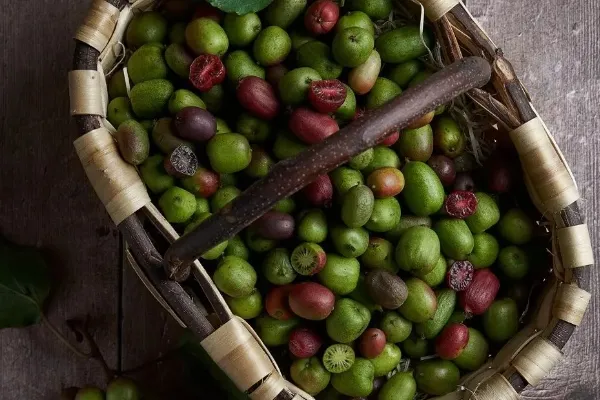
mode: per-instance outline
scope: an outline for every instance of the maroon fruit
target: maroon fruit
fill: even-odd
[[[196,8],[192,19],[204,18],[208,18],[213,20],[218,23],[220,23],[223,16],[222,11],[205,2],[201,2]]]
[[[322,338],[317,333],[310,329],[306,328],[300,328],[293,331],[290,336],[289,343],[289,351],[295,356],[299,358],[308,358],[314,356],[319,350],[323,343]]]
[[[474,273],[474,268],[472,264],[468,261],[455,261],[450,267],[447,273],[446,278],[446,282],[448,287],[458,292],[466,290],[472,282]]]
[[[214,171],[201,167],[196,170],[194,175],[184,180],[183,183],[185,189],[191,192],[196,196],[204,198],[209,198],[219,189],[220,183],[220,176]]]
[[[193,61],[190,67],[190,81],[195,88],[202,92],[209,91],[214,86],[223,82],[226,76],[226,69],[220,58],[216,55],[206,54],[202,54]]]
[[[328,0],[318,0],[311,5],[307,10],[305,14],[304,21],[305,26],[308,31],[316,35],[324,34],[330,32],[335,26],[339,18],[339,6],[334,1]]]
[[[336,111],[344,102],[346,98],[346,94],[347,90],[343,83],[336,79],[313,81],[309,84],[308,99],[314,109],[322,113],[331,113]]]
[[[335,295],[326,287],[320,284],[313,282],[306,282],[294,285],[289,294],[289,305],[292,311],[297,315],[302,318],[310,320],[323,320],[327,318],[333,310],[335,302]]]
[[[359,351],[365,358],[370,359],[374,358],[381,354],[386,344],[386,337],[385,333],[381,330],[376,328],[369,328],[362,334],[359,340]]]
[[[288,297],[293,285],[285,285],[283,286],[277,286],[272,288],[267,295],[265,299],[265,308],[267,313],[272,317],[279,320],[287,320],[294,316],[288,304]]]
[[[450,186],[454,184],[456,177],[456,172],[454,164],[454,161],[450,158],[443,155],[434,155],[426,162],[435,172],[444,186]]]
[[[473,192],[475,188],[475,184],[472,177],[469,173],[463,172],[457,174],[454,182],[453,189],[456,191],[469,191]]]
[[[288,68],[282,64],[276,64],[266,68],[266,80],[275,88],[279,87],[279,82],[284,75],[288,72]]]
[[[192,176],[196,173],[198,166],[198,160],[193,150],[188,145],[180,145],[168,155],[164,158],[164,167],[167,173],[172,176],[179,179]]]
[[[361,118],[365,115],[365,109],[361,108],[356,108],[356,110],[354,116],[352,117],[352,121],[354,121]]]
[[[206,142],[215,136],[217,128],[215,117],[210,112],[198,107],[186,107],[177,113],[174,120],[174,126],[179,137],[196,142]]]
[[[278,240],[283,240],[291,238],[294,234],[295,222],[293,217],[289,214],[273,210],[269,211],[256,221],[254,222],[253,227],[260,236],[267,239]]]
[[[302,107],[294,110],[291,115],[289,122],[289,128],[299,139],[308,144],[313,144],[318,143],[337,132],[339,127],[336,121],[328,115],[316,112],[307,108]]]
[[[513,186],[514,177],[512,168],[509,165],[508,157],[501,158],[499,157],[495,157],[489,161],[486,167],[488,187],[490,191],[497,193],[506,193],[510,191]],[[519,163],[516,160],[514,162]]]
[[[498,292],[500,286],[500,282],[494,273],[489,270],[489,268],[475,270],[471,285],[464,291],[459,292],[459,302],[464,311],[473,315],[482,315],[490,306],[493,302]]]
[[[477,208],[477,199],[474,193],[470,191],[454,191],[448,195],[445,201],[444,209],[447,214],[453,217],[462,219],[470,216],[474,214]]]
[[[437,338],[435,344],[436,352],[443,360],[452,360],[457,358],[462,352],[467,345],[469,340],[469,331],[468,327],[460,323],[449,323],[443,330]]]
[[[254,76],[247,76],[239,81],[236,93],[239,103],[248,111],[261,119],[270,120],[274,118],[279,113],[280,105],[273,87],[268,82],[261,78]]]
[[[384,167],[374,171],[367,177],[367,185],[372,191],[376,198],[384,198],[396,196],[403,190],[405,183],[404,177],[401,171],[392,167]]]
[[[319,176],[317,179],[302,189],[302,192],[307,201],[313,206],[318,207],[328,207],[331,205],[333,197],[333,186],[330,177],[326,174]]]
[[[395,144],[398,140],[400,136],[400,132],[397,131],[384,137],[379,143],[379,144],[384,146],[389,147]]]

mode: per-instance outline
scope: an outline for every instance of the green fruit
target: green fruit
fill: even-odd
[[[330,338],[339,343],[349,343],[358,338],[367,328],[371,318],[369,310],[363,305],[351,299],[344,298],[337,300],[333,311],[326,320],[326,329]]]
[[[360,263],[354,258],[345,258],[332,253],[327,255],[327,260],[324,268],[318,273],[318,277],[321,283],[332,291],[335,295],[345,295],[350,293],[356,289],[360,274]]]
[[[335,35],[332,44],[332,51],[334,59],[343,66],[348,67],[357,67],[366,61],[374,47],[374,40],[373,36],[368,30],[358,27],[351,27],[339,32]]]
[[[291,197],[290,197],[279,200],[273,209],[273,210],[278,211],[289,214],[293,213],[296,207],[295,200]]]
[[[356,358],[354,363],[350,369],[339,374],[334,374],[331,379],[332,386],[339,392],[347,396],[356,397],[367,397],[373,390],[374,367],[369,360],[362,358]]]
[[[300,324],[300,320],[296,317],[285,320],[278,320],[269,316],[262,316],[256,319],[256,331],[260,338],[266,346],[272,347],[284,345],[287,345],[289,341],[289,337],[292,331]]]
[[[525,277],[529,271],[529,258],[526,252],[517,246],[512,245],[502,249],[499,253],[498,262],[500,268],[504,274],[504,275],[513,280],[519,280]]]
[[[431,48],[433,41],[431,33],[426,29],[423,33],[423,41],[421,38],[421,34],[419,26],[404,26],[384,33],[379,36],[375,42],[375,47],[380,54],[383,61],[387,63],[401,63],[412,60],[427,54],[427,47]]]
[[[380,324],[380,329],[385,333],[387,342],[392,343],[397,343],[404,342],[410,335],[413,329],[413,325],[412,322],[406,319],[394,311],[386,311],[383,315]]]
[[[206,109],[212,113],[215,113],[221,110],[225,101],[225,92],[222,85],[214,85],[211,89],[205,92],[200,93],[200,98],[206,104]],[[220,133],[224,133],[218,129],[217,132]]]
[[[430,272],[421,274],[423,273],[415,272],[416,276],[423,280],[425,282],[431,287],[435,287],[443,283],[446,276],[447,270],[447,265],[446,261],[444,257],[440,255],[438,260],[434,267]]]
[[[268,24],[278,26],[285,29],[294,22],[299,15],[303,12],[307,2],[306,0],[274,0],[267,8],[265,11],[264,18]]]
[[[508,211],[502,217],[498,226],[498,230],[501,236],[512,244],[521,245],[528,243],[531,239],[533,235],[533,222],[529,216],[523,211],[515,208]]]
[[[476,210],[474,214],[466,218],[465,221],[473,234],[482,233],[496,224],[500,218],[500,212],[498,206],[492,197],[485,193],[481,192],[477,192],[475,195],[478,202]]]
[[[101,389],[93,387],[87,387],[78,390],[74,400],[105,400],[104,392]]]
[[[389,198],[375,199],[372,214],[365,226],[368,230],[375,232],[385,232],[391,230],[399,223],[401,216],[401,208],[397,199],[393,197],[387,197]]]
[[[344,225],[339,224],[334,226],[331,230],[331,240],[336,251],[344,257],[358,257],[364,254],[369,245],[369,234],[364,228],[350,228]]]
[[[222,56],[227,52],[229,45],[229,41],[227,35],[221,26],[213,20],[208,18],[200,18],[191,21],[188,25],[185,32],[186,38],[186,42],[190,49],[197,55],[204,54],[210,54]]]
[[[429,273],[436,265],[440,256],[440,242],[438,237],[432,229],[424,226],[415,226],[408,229],[401,237],[396,247],[395,258],[400,268],[406,271],[416,271],[422,273]]]
[[[292,42],[292,49],[296,51],[303,45],[308,42],[315,40],[315,38],[313,37],[307,32],[304,29],[298,30],[299,29],[292,31],[290,35]]]
[[[460,379],[460,371],[451,361],[445,360],[428,360],[417,364],[414,373],[418,389],[423,392],[428,394],[441,396],[456,390]]]
[[[289,105],[298,105],[306,101],[310,82],[321,80],[320,74],[314,69],[306,67],[300,67],[288,71],[281,79],[279,83],[279,91],[280,97],[283,103]]]
[[[228,133],[232,132],[231,128],[228,126],[227,122],[220,118],[216,118],[216,122],[217,128],[216,134]]]
[[[437,299],[435,294],[431,288],[424,282],[417,278],[410,278],[405,281],[408,291],[408,297],[402,306],[398,309],[402,316],[415,323],[419,323],[424,322],[432,318],[435,314],[437,307]]]
[[[400,348],[396,345],[392,343],[386,343],[386,344],[382,352],[376,357],[369,360],[374,366],[374,376],[379,377],[387,375],[391,371],[400,363],[401,357],[401,352]]]
[[[355,92],[360,95],[364,95],[368,93],[372,90],[381,71],[382,64],[379,54],[376,50],[372,50],[371,53],[365,62],[356,67],[352,68],[348,75],[348,83]]]
[[[440,180],[434,171],[425,163],[418,161],[409,161],[402,170],[405,180],[405,186],[402,195],[409,209],[417,216],[429,216],[439,211],[443,204],[445,195],[443,187]]]
[[[226,205],[236,198],[241,194],[241,191],[237,188],[233,186],[223,186],[215,193],[211,199],[211,208],[212,212],[216,213]]]
[[[327,237],[328,231],[326,215],[322,209],[312,209],[303,214],[299,220],[296,230],[297,235],[300,240],[308,242],[319,243],[323,242]]]
[[[485,312],[483,316],[483,325],[486,336],[493,342],[502,343],[510,339],[518,332],[519,326],[519,311],[516,303],[513,299],[508,298],[494,301],[490,307]]]
[[[474,247],[474,240],[473,236],[464,220],[458,219],[442,219],[435,224],[434,229],[438,236],[440,241],[441,250],[444,255],[455,260],[466,260],[468,255],[471,253]]]
[[[352,188],[358,185],[362,185],[364,180],[363,176],[360,171],[357,171],[353,169],[342,166],[334,170],[330,173],[330,177],[338,195],[343,196]]]
[[[223,254],[226,249],[228,245],[228,240],[220,243],[207,251],[200,257],[206,260],[214,260],[218,258]],[[193,230],[213,214],[207,212],[197,216],[193,221],[186,226],[184,231],[184,235],[187,234]]]
[[[416,325],[416,333],[421,337],[428,339],[433,339],[440,333],[447,323],[455,309],[457,298],[456,292],[450,289],[442,289],[437,292],[437,308],[435,313],[431,319],[425,322]]]
[[[165,54],[165,58],[166,62],[170,69],[174,72],[180,77],[184,79],[189,79],[190,67],[193,61],[193,57],[187,50],[183,44],[174,43],[167,47]]]
[[[373,149],[373,159],[369,165],[362,171],[367,176],[374,171],[381,168],[388,167],[399,169],[401,162],[398,156],[395,151],[385,146],[375,146]]]
[[[153,11],[149,11],[135,15],[129,24],[126,33],[126,43],[129,48],[136,48],[148,43],[160,43],[164,42],[167,34],[167,21],[159,12]]]
[[[456,121],[448,117],[443,116],[436,119],[434,126],[434,143],[436,147],[442,151],[442,153],[448,157],[453,158],[463,153],[466,146],[466,141],[463,133]]]
[[[119,125],[116,135],[117,142],[120,152],[120,153],[124,160],[133,165],[140,165],[149,157],[150,143],[148,133],[141,124],[134,120],[128,120]]]
[[[225,66],[227,71],[227,75],[230,81],[235,85],[238,81],[247,76],[256,76],[265,79],[265,70],[261,66],[257,65],[247,52],[242,50],[237,50],[228,54],[224,61]]]
[[[259,179],[267,176],[269,172],[275,163],[272,159],[270,155],[262,148],[257,145],[251,145],[251,159],[250,163],[244,170],[245,174],[252,178]]]
[[[243,259],[248,260],[250,256],[249,251],[242,239],[237,235],[228,241],[227,247],[224,253],[227,256],[235,256]],[[207,202],[207,200],[203,199],[197,198],[197,200],[203,200]]]
[[[155,194],[159,194],[174,186],[175,182],[174,178],[166,173],[164,169],[164,158],[160,155],[157,154],[149,157],[140,167],[140,173],[143,181],[150,191]]]
[[[412,400],[416,394],[417,386],[412,372],[398,372],[385,382],[378,395],[378,400]]]
[[[270,66],[283,62],[290,52],[292,47],[291,39],[285,30],[277,26],[269,26],[261,31],[254,42],[253,47],[253,51],[254,59],[260,64],[264,66]]]
[[[299,245],[292,251],[291,258],[291,263],[294,270],[301,275],[308,276],[313,275],[324,266],[324,262],[326,261],[326,253],[318,244],[314,243],[304,242]]]
[[[173,122],[171,118],[161,118],[156,123],[152,131],[152,140],[156,147],[160,149],[163,153],[168,154],[170,153],[178,147],[182,145],[186,145],[191,148],[193,148],[192,144],[176,136],[173,131]]]
[[[344,103],[335,111],[334,116],[339,120],[343,122],[348,121],[352,119],[356,112],[356,97],[354,92],[348,85],[344,84],[346,88],[346,97]],[[351,164],[354,159],[361,155],[356,155],[350,162]],[[354,167],[352,168],[359,169]]]
[[[250,13],[243,15],[238,15],[233,13],[229,13],[224,16],[223,27],[226,33],[230,43],[234,46],[243,47],[249,45],[258,35],[262,28],[262,24],[260,19],[256,13]]]
[[[127,64],[128,74],[132,82],[136,84],[146,81],[156,79],[163,79],[167,77],[168,67],[163,56],[164,46],[156,43],[150,43],[142,46],[131,55]]]
[[[485,268],[491,266],[496,261],[499,251],[499,245],[495,237],[488,233],[485,232],[473,235],[474,243],[473,250],[466,260],[471,262],[475,268]]]
[[[464,348],[462,352],[453,362],[460,368],[467,371],[474,371],[479,369],[484,364],[488,357],[489,351],[489,346],[483,334],[474,328],[469,328],[469,340],[466,347]]]
[[[292,379],[302,390],[311,395],[315,395],[317,394],[326,388],[330,381],[331,374],[325,369],[317,357],[313,357],[309,358],[299,359],[292,363],[290,373]]]
[[[134,112],[139,118],[148,119],[152,119],[158,117],[166,111],[169,99],[175,89],[170,81],[162,79],[156,79],[143,82],[136,85],[131,89],[130,96],[131,105]]]
[[[375,237],[371,237],[368,243],[367,249],[361,257],[361,264],[366,267],[372,269],[381,268],[393,273],[397,273],[398,267],[394,261],[394,246],[388,241],[384,239]]]
[[[293,282],[297,275],[291,264],[289,251],[284,248],[277,248],[270,251],[264,258],[262,266],[262,270],[265,277],[269,282],[275,285],[285,285]]]
[[[128,97],[127,84],[126,86],[124,71],[120,69],[112,75],[108,83],[108,91],[110,99],[113,99],[119,97]]]
[[[227,297],[226,301],[233,314],[247,320],[255,318],[262,312],[263,306],[262,301],[262,297],[259,290],[255,290],[249,296],[237,298]]]
[[[236,125],[237,132],[245,136],[250,143],[258,143],[266,141],[269,137],[271,132],[271,126],[268,121],[263,120],[247,113],[242,113],[238,118]]]
[[[115,128],[119,127],[121,123],[136,118],[133,114],[131,105],[129,100],[125,97],[117,97],[111,101],[108,105],[107,110],[107,119]]]
[[[185,108],[190,107],[198,107],[206,110],[206,106],[204,102],[199,96],[192,92],[186,89],[180,89],[173,92],[169,99],[168,107],[170,114],[174,116],[180,111]]]
[[[380,107],[389,102],[401,94],[402,92],[401,88],[397,84],[392,81],[388,79],[383,77],[377,78],[373,87],[369,92],[367,96],[367,100],[366,105],[368,109],[372,109]]]
[[[194,213],[196,208],[196,203],[195,196],[191,193],[179,187],[172,187],[163,193],[158,202],[160,208],[167,221],[173,223],[184,223],[190,219]]]
[[[420,338],[413,334],[402,343],[403,350],[406,355],[413,359],[419,359],[428,355],[430,350],[429,347],[429,343],[426,339]]]
[[[253,291],[256,284],[257,278],[255,270],[248,262],[241,258],[233,256],[226,256],[219,262],[218,266],[213,275],[213,280],[218,289],[227,295],[235,298],[249,296]]]
[[[430,125],[426,125],[419,128],[413,129],[407,129],[402,132],[397,142],[394,146],[401,156],[412,161],[418,161],[427,162],[433,153],[433,131]]]
[[[252,152],[248,140],[242,135],[235,133],[224,133],[215,136],[208,142],[206,150],[212,169],[217,172],[222,173],[234,173],[244,169],[251,163]]]
[[[456,323],[464,324],[467,320],[467,316],[465,312],[461,310],[457,310],[452,313],[452,314],[447,324]]]
[[[202,214],[209,212],[210,212],[210,204],[208,200],[206,198],[196,197],[196,209],[193,218],[195,218]]]
[[[349,9],[354,10],[361,11],[368,15],[371,18],[375,20],[387,19],[392,11],[393,7],[392,0],[351,0],[346,3],[346,5]]]
[[[299,47],[296,54],[296,61],[298,66],[303,67],[309,67],[315,70],[324,79],[336,79],[341,75],[343,68],[331,59],[331,51],[328,45],[319,41],[314,40],[306,43]]]
[[[170,31],[169,34],[169,39],[170,43],[174,44],[178,44],[182,45],[185,44],[185,31],[187,24],[184,22],[177,22],[172,26]]]
[[[323,356],[323,364],[328,371],[334,373],[341,373],[350,369],[354,363],[355,359],[355,353],[351,346],[343,344],[333,344],[326,349]]]
[[[350,160],[348,164],[350,167],[359,171],[365,169],[372,161],[374,157],[374,152],[373,148],[370,148],[355,156]]]
[[[403,89],[407,87],[409,83],[423,68],[423,63],[417,59],[398,64],[392,66],[388,72],[387,77],[393,81]]]
[[[374,25],[370,17],[365,13],[361,11],[352,11],[345,15],[340,18],[335,26],[336,32],[340,32],[347,28],[356,27],[362,28],[368,31],[371,35],[375,36],[375,30]]]
[[[386,233],[386,237],[393,242],[397,242],[404,232],[405,232],[410,228],[414,226],[423,226],[430,227],[432,226],[432,222],[430,217],[418,217],[410,215],[402,215],[399,223],[391,230]]]
[[[254,229],[248,228],[250,229],[246,229],[246,236],[245,238],[247,246],[254,252],[258,253],[262,253],[267,252],[273,249],[277,246],[277,241],[269,239],[264,238],[257,233]]]
[[[432,75],[433,75],[433,72],[429,70],[422,70],[417,73],[409,83],[408,87],[411,88],[421,83],[427,79]]]
[[[374,207],[375,200],[372,191],[367,186],[359,184],[350,188],[343,197],[341,209],[341,219],[349,228],[357,228],[361,227],[367,223],[371,217]]]
[[[307,148],[307,145],[302,142],[294,136],[294,135],[287,131],[280,131],[275,137],[275,141],[273,145],[273,155],[280,160],[284,160],[295,156],[303,151]]]

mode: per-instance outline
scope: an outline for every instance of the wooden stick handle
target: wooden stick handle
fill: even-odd
[[[335,134],[294,157],[277,163],[268,175],[248,188],[244,193],[190,232],[173,243],[165,255],[165,268],[170,276],[182,269],[186,268],[199,256],[217,244],[232,237],[273,207],[278,201],[293,194],[314,180],[318,176],[328,172],[346,162],[355,155],[377,144],[379,140],[389,133],[405,128],[411,123],[434,109],[471,89],[482,86],[488,82],[491,72],[489,63],[480,57],[469,57],[460,60],[441,70],[419,85],[408,90],[386,105],[370,112],[364,117],[345,127]]]

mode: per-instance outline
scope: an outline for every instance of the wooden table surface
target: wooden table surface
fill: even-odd
[[[67,72],[70,68],[73,49],[72,35],[91,1],[53,0],[5,1],[0,11],[0,43],[2,47],[0,114],[0,233],[19,243],[40,246],[46,250],[54,276],[58,278],[50,306],[50,319],[59,324],[66,319],[90,314],[95,338],[110,365],[130,368],[156,356],[174,346],[176,326],[145,290],[132,271],[120,261],[120,238],[88,183],[72,147],[75,131],[68,115]],[[600,164],[598,154],[600,150],[600,3],[587,0],[545,0],[542,4],[525,0],[468,0],[470,10],[511,60],[568,160],[578,181],[594,245],[599,240],[598,219],[600,198],[597,194]],[[0,331],[0,400],[28,400],[57,399],[60,387],[102,383],[102,370],[94,363],[77,358],[62,346],[41,326],[25,329]],[[600,389],[597,382],[600,371],[600,320],[598,316],[599,270],[593,269],[593,300],[585,322],[566,347],[564,360],[536,390],[528,389],[522,397],[541,399],[600,399]],[[156,368],[149,368],[141,378],[157,388],[167,388],[175,382]]]

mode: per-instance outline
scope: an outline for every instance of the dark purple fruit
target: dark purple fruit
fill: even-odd
[[[172,176],[179,179],[192,176],[195,174],[198,168],[198,161],[195,153],[188,145],[180,145],[168,155],[164,159],[164,167],[167,173]]]
[[[266,68],[266,80],[275,88],[279,87],[279,82],[284,75],[288,72],[288,68],[281,64],[275,64],[277,65],[270,66]]]
[[[217,128],[216,119],[210,112],[198,107],[186,107],[177,113],[174,122],[175,128],[179,137],[196,142],[206,142],[215,136]]]
[[[487,163],[486,167],[488,187],[491,192],[498,193],[506,193],[510,191],[513,186],[514,176],[515,178],[514,169],[510,166],[519,162],[514,159],[514,162],[507,157],[498,156],[493,158]]]
[[[277,211],[269,211],[255,222],[253,225],[259,235],[264,238],[274,240],[282,240],[291,238],[293,236],[295,225],[294,218],[289,214]]]
[[[478,203],[477,197],[475,195],[472,191],[454,191],[446,197],[444,204],[444,209],[445,213],[455,218],[463,219],[472,215],[476,212]]]
[[[447,286],[453,290],[458,292],[466,290],[471,284],[473,280],[474,272],[474,268],[472,264],[468,261],[455,261],[450,267],[448,271],[446,276],[446,280]]]
[[[456,172],[453,160],[443,155],[433,155],[428,161],[427,163],[434,171],[444,186],[450,186],[454,184],[456,177]]]
[[[464,172],[462,173],[458,173],[456,176],[453,187],[453,190],[458,191],[469,191],[473,192],[475,189],[475,185],[474,181],[472,177],[469,173]]]

